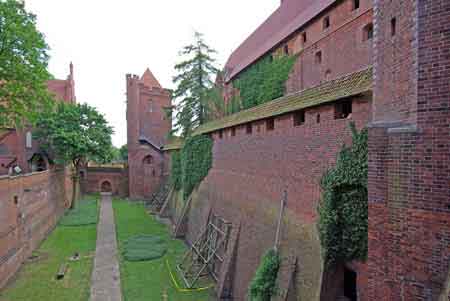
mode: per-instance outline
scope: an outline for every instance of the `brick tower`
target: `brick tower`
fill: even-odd
[[[171,128],[170,118],[166,118],[164,108],[171,106],[170,93],[162,87],[148,68],[141,77],[129,74],[126,75],[127,104],[127,134],[129,177],[129,194],[131,199],[138,199],[149,198],[159,185],[163,177],[167,171],[165,171],[166,160],[161,148],[166,142],[167,135]]]
[[[369,205],[368,300],[449,300],[450,276],[450,138],[449,134],[450,112],[449,108],[450,98],[450,31],[450,0],[394,0],[388,1],[374,0],[375,27],[374,52],[374,79],[373,120],[369,130]]]

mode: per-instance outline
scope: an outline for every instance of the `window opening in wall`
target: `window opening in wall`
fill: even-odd
[[[26,135],[26,148],[32,148],[32,134],[31,132],[27,132]]]
[[[275,123],[274,118],[269,118],[271,119],[266,120],[266,129],[267,131],[271,131],[274,130],[275,126]]]
[[[150,99],[149,104],[149,112],[153,112],[153,100]]]
[[[396,18],[392,18],[391,21],[391,36],[395,36],[396,32]]]
[[[219,139],[222,139],[223,137],[223,130],[219,130]]]
[[[322,53],[323,52],[319,51],[317,52],[316,52],[315,56],[315,60],[317,64],[321,64],[322,62]]]
[[[146,155],[148,156],[144,157],[143,162],[143,164],[152,164],[153,162],[153,157],[150,155]]]
[[[246,133],[248,134],[252,134],[252,124],[250,123],[249,122],[246,126]]]
[[[14,196],[14,204],[17,205],[18,205],[19,199],[18,201],[18,196]]]
[[[301,110],[294,113],[294,126],[299,126],[303,124],[304,124],[305,120],[305,111],[303,110]]]
[[[373,24],[371,23],[365,26],[363,30],[363,41],[371,40],[373,37]]]
[[[284,53],[285,55],[289,55],[289,47],[290,46],[286,45],[284,47]]]
[[[335,105],[335,119],[343,119],[351,117],[352,111],[352,102],[351,100],[347,100],[345,101],[337,102]]]
[[[108,181],[104,181],[101,185],[101,192],[111,192],[112,190],[112,186],[110,182]]]
[[[331,70],[329,69],[327,69],[325,73],[325,80],[329,80],[331,76]]]
[[[236,136],[236,128],[234,127],[232,128],[231,129],[231,136]]]
[[[360,0],[353,0],[353,10],[355,10],[359,9],[360,5]]]
[[[156,174],[155,170],[152,170],[152,176],[154,177]]]
[[[316,117],[316,123],[320,123],[320,113],[318,113]]]
[[[330,27],[330,17],[328,16],[326,16],[323,21],[323,28],[324,30]]]
[[[344,296],[350,301],[357,301],[357,273],[347,268],[344,268]]]
[[[80,179],[84,179],[84,175],[85,177],[84,171],[80,171]]]
[[[307,36],[306,32],[303,32],[302,35],[302,42],[305,43],[307,42]]]

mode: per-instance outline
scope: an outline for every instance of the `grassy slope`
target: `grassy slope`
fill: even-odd
[[[177,292],[173,286],[168,272],[166,266],[166,257],[172,265],[172,269],[175,273],[174,265],[175,261],[186,251],[186,247],[182,241],[171,239],[168,227],[160,223],[153,218],[148,216],[145,211],[143,205],[139,204],[132,204],[122,201],[115,200],[113,204],[115,215],[116,228],[119,246],[121,250],[125,241],[131,236],[141,234],[148,234],[159,235],[168,241],[168,250],[166,254],[163,258],[151,261],[137,262],[132,262],[124,261],[122,255],[120,257],[121,284],[125,301],[163,300],[162,295],[166,290],[169,301],[205,301],[210,299],[210,291],[194,292]]]
[[[84,258],[76,262],[69,262],[69,268],[65,278],[59,281],[55,280],[55,276],[62,262],[68,262],[68,258],[78,251],[82,257],[95,253],[96,240],[96,225],[92,225],[76,227],[68,227],[59,225],[43,243],[36,253],[44,253],[48,254],[48,258],[34,263],[26,264],[17,275],[17,279],[0,294],[0,300],[5,301],[25,301],[59,300],[72,301],[88,300],[89,296],[91,273],[93,261],[93,257]],[[83,206],[81,201],[79,206]]]

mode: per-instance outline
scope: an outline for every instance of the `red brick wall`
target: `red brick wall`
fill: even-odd
[[[438,300],[439,296],[446,300],[450,297],[445,289],[450,266],[450,136],[449,132],[450,116],[449,108],[450,98],[450,33],[448,29],[450,22],[450,1],[375,1],[376,50],[375,63],[375,85],[373,107],[373,123],[369,133],[369,256],[368,265],[369,273],[368,300]],[[397,17],[397,35],[387,40],[386,36],[390,31],[390,20]]]
[[[317,216],[316,209],[320,195],[319,180],[325,170],[334,164],[336,155],[343,143],[351,143],[351,137],[347,119],[334,120],[334,105],[330,104],[312,108],[306,110],[306,123],[294,128],[292,114],[277,117],[275,121],[275,130],[267,132],[264,121],[253,122],[253,135],[246,134],[244,125],[236,129],[236,136],[232,137],[230,129],[224,131],[223,140],[214,132],[213,166],[200,188],[198,200],[193,204],[189,219],[187,238],[192,242],[201,230],[204,225],[209,209],[213,207],[213,212],[232,222],[235,227],[240,220],[243,224],[240,236],[236,269],[234,277],[234,297],[243,301],[250,280],[254,273],[262,254],[273,245],[280,199],[285,188],[288,192],[286,226],[282,243],[283,254],[293,253],[298,256],[300,269],[297,280],[299,294],[306,300],[318,300],[322,267],[320,256],[320,246],[315,228],[315,224]],[[359,129],[366,125],[371,115],[369,98],[354,100],[352,117]],[[320,123],[316,122],[317,114],[320,114]]]
[[[23,262],[30,256],[32,251],[38,247],[40,243],[53,228],[69,203],[71,197],[70,180],[69,174],[62,171],[48,171],[15,177],[10,177],[6,176],[0,177],[0,287],[3,287],[10,278],[20,267]],[[15,202],[15,197],[17,197],[17,205]]]
[[[82,183],[83,188],[83,192],[88,193],[101,193],[101,185],[106,181],[111,184],[112,192],[114,195],[118,195],[124,197],[128,196],[128,170],[120,168],[94,167],[96,168],[87,168],[85,172],[85,178],[80,180]]]

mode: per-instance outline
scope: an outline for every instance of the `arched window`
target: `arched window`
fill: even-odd
[[[30,160],[31,167],[31,171],[34,172],[38,172],[47,170],[47,163],[43,156],[40,154],[34,154]]]
[[[26,134],[26,148],[32,148],[32,133],[28,131]]]
[[[108,181],[104,181],[103,183],[102,181],[101,188],[101,192],[112,192],[112,186],[110,182]]]
[[[363,41],[371,40],[373,37],[373,25],[372,23],[368,23],[363,29]]]
[[[150,155],[148,155],[144,157],[143,160],[143,164],[152,164],[153,162],[153,157]]]

